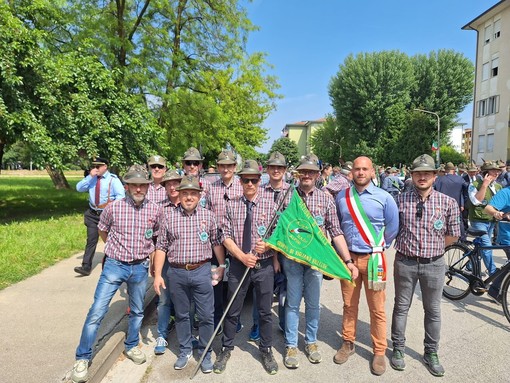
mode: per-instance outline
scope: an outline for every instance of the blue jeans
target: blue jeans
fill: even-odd
[[[391,337],[393,344],[393,348],[404,351],[406,338],[405,334],[409,309],[411,305],[415,289],[418,282],[422,293],[422,301],[424,312],[424,327],[425,331],[424,342],[424,350],[426,353],[437,352],[440,338],[441,322],[441,302],[444,280],[444,271],[445,263],[444,256],[427,264],[419,263],[415,260],[404,258],[397,255],[394,262],[394,279],[395,293],[391,332]]]
[[[166,289],[162,289],[159,298],[157,309],[158,318],[157,327],[158,337],[163,337],[161,338],[167,339],[168,335],[168,327],[171,315],[174,310],[172,302],[170,295],[169,282],[167,277],[167,273],[169,265],[166,257],[163,265],[162,274],[161,274],[165,281]]]
[[[285,307],[285,342],[287,347],[297,347],[298,342],[299,310],[302,297],[304,297],[305,305],[305,318],[306,322],[305,339],[305,344],[311,344],[317,342],[317,333],[319,325],[320,313],[320,291],[323,278],[321,273],[309,267],[284,257],[283,264],[287,281],[287,293]]]
[[[102,321],[108,310],[110,302],[117,291],[124,282],[127,284],[130,311],[128,325],[128,330],[125,342],[125,349],[129,350],[139,344],[139,333],[143,318],[144,312],[144,296],[145,298],[148,275],[149,261],[134,265],[127,265],[113,259],[107,257],[94,294],[94,301],[88,313],[83,327],[79,345],[76,351],[76,360],[83,359],[90,360],[92,356],[92,347],[96,340],[98,330]]]
[[[472,229],[477,230],[484,231],[488,233],[481,237],[483,246],[492,246],[492,239],[495,223],[494,221],[478,221],[472,220],[470,223]],[[482,259],[488,271],[489,275],[494,273],[496,271],[496,267],[493,261],[493,257],[492,250],[482,250],[481,253]]]

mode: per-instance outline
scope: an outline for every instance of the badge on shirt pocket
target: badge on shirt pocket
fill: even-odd
[[[208,241],[209,237],[208,233],[204,231],[200,233],[199,234],[199,238],[202,243],[204,243]]]
[[[145,238],[147,239],[151,239],[153,236],[153,230],[151,229],[147,229],[145,232]]]

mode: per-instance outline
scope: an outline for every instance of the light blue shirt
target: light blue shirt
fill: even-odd
[[[385,226],[385,246],[388,248],[397,235],[399,228],[399,217],[398,208],[394,199],[389,193],[370,183],[366,189],[359,195],[362,206],[374,229],[377,235]],[[350,251],[360,253],[368,253],[372,251],[372,247],[364,241],[347,207],[346,196],[347,188],[338,193],[336,200],[337,213],[346,242]]]
[[[490,201],[489,204],[499,211],[506,213],[510,213],[510,188],[506,187],[501,190],[497,193],[494,196]],[[497,242],[502,245],[510,245],[510,222],[505,221],[501,221],[497,224],[499,228]]]
[[[118,177],[108,171],[106,171],[101,180],[100,187],[100,205],[105,203],[108,199],[108,190],[110,187],[110,192],[109,196],[110,200],[117,200],[125,197],[125,189]],[[95,210],[103,210],[95,206],[95,193],[97,181],[97,176],[93,176],[88,175],[75,185],[78,192],[89,192],[89,206]]]

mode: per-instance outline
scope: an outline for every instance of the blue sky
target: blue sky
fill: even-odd
[[[476,51],[476,32],[460,30],[463,26],[497,3],[499,0],[430,0],[424,1],[402,0],[255,0],[247,6],[249,18],[261,29],[251,34],[248,43],[248,51],[262,51],[267,53],[267,61],[275,67],[269,72],[276,76],[281,87],[278,92],[284,97],[277,101],[277,110],[272,112],[263,125],[269,132],[269,138],[261,150],[267,152],[275,139],[279,138],[285,124],[305,120],[315,120],[332,112],[328,91],[329,81],[337,72],[346,57],[350,54],[388,50],[399,50],[409,55],[426,54],[433,50],[452,49],[463,54],[474,62]],[[471,127],[472,106],[459,115],[460,122],[467,122],[466,127]]]

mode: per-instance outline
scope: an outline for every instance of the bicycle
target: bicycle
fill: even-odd
[[[475,238],[472,242],[460,241],[447,246],[444,253],[445,259],[445,283],[443,289],[443,296],[451,300],[460,300],[471,294],[476,296],[480,296],[487,292],[491,283],[497,280],[502,280],[499,289],[498,301],[502,304],[504,313],[506,318],[510,323],[510,295],[509,291],[510,283],[510,261],[508,261],[493,274],[483,280],[481,266],[481,251],[487,249],[502,249],[509,248],[510,246],[506,245],[499,245],[483,246],[481,236],[487,232],[468,229],[467,233]]]

